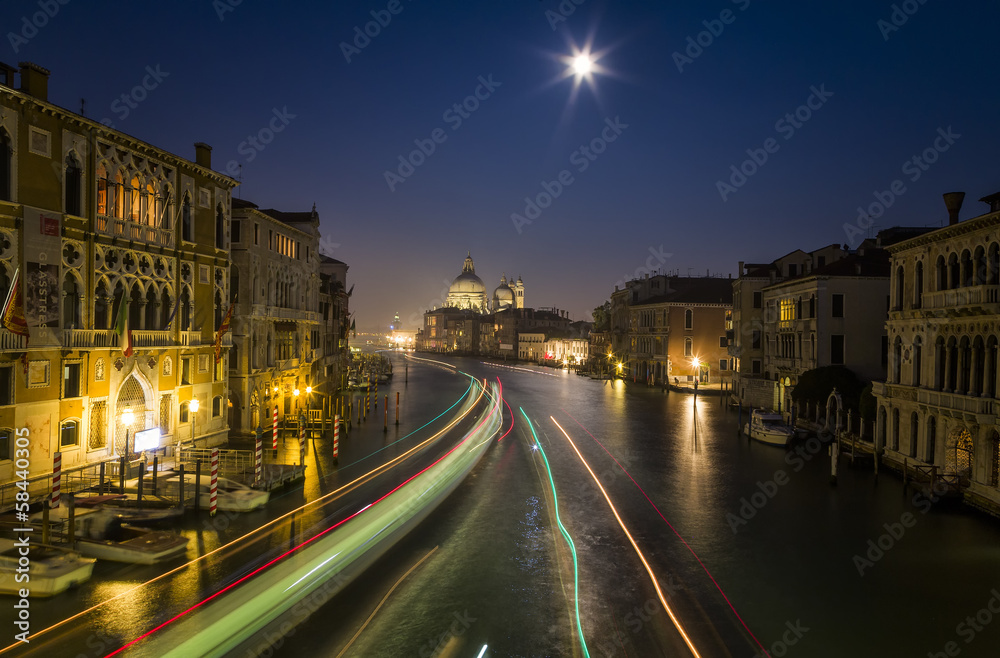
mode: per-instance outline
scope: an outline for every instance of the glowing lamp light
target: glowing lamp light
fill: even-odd
[[[306,389],[306,393],[309,394],[311,393],[312,389],[312,387],[311,386],[307,386]]]
[[[617,365],[617,369],[620,371],[621,371],[623,367],[623,363],[619,362]]]
[[[579,75],[585,75],[590,72],[593,63],[588,55],[584,54],[579,54],[573,61],[573,70]]]
[[[297,388],[293,390],[293,394],[296,398],[297,397],[300,395],[300,390]]]
[[[276,393],[278,392],[278,387],[276,386],[273,387],[273,392]]]
[[[696,357],[695,356],[692,360],[693,367],[696,368],[700,367],[700,362],[698,358]]]
[[[134,421],[134,416],[132,411],[130,408],[126,408],[121,414],[121,418],[122,424],[127,426],[131,426]]]
[[[200,406],[198,399],[195,398],[190,401],[189,406],[190,411],[195,413],[199,410]]]

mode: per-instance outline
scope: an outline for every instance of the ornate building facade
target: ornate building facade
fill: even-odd
[[[997,364],[1000,329],[1000,194],[983,198],[990,212],[959,223],[958,214],[964,194],[944,195],[950,216],[950,225],[891,246],[891,304],[888,318],[889,366],[886,381],[873,384],[877,402],[876,446],[885,449],[885,458],[891,462],[930,465],[962,486],[966,501],[1000,513],[1000,387]]]
[[[270,209],[263,210],[247,200],[233,200],[232,295],[235,300],[232,330],[233,346],[230,362],[231,429],[234,434],[249,435],[259,426],[269,427],[273,410],[277,407],[280,423],[323,402],[319,397],[319,376],[313,372],[315,364],[322,360],[324,344],[321,338],[319,219],[315,206],[311,212],[286,212]]]
[[[30,63],[21,64],[19,89],[14,87],[15,70],[0,65],[0,299],[6,297],[16,270],[23,286],[29,341],[0,327],[0,482],[10,482],[13,476],[11,431],[25,427],[30,431],[30,474],[51,473],[54,452],[61,452],[63,469],[131,453],[125,434],[158,427],[162,446],[196,439],[199,446],[218,444],[227,437],[227,349],[216,364],[213,341],[228,307],[231,192],[238,182],[211,169],[211,147],[197,143],[195,161],[187,160],[47,102],[49,71]],[[123,304],[134,342],[131,356],[112,326]],[[201,409],[194,413],[189,404],[197,398]]]

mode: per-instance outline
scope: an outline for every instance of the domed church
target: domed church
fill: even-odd
[[[475,273],[474,263],[470,252],[464,262],[462,273],[454,279],[449,290],[445,305],[453,308],[473,310],[480,313],[488,313],[488,301],[485,284]]]
[[[464,262],[462,273],[454,279],[445,302],[446,307],[471,310],[483,314],[500,311],[509,308],[519,309],[524,307],[524,284],[519,276],[516,282],[507,280],[505,274],[501,278],[500,284],[494,291],[492,301],[488,297],[485,285],[475,272],[474,262],[469,252]]]
[[[512,279],[509,284],[504,273],[501,278],[500,285],[494,290],[492,309],[493,313],[510,308],[523,308],[524,300],[524,287],[523,282],[519,276],[516,284]]]

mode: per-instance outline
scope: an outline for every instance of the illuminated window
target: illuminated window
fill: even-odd
[[[79,442],[79,421],[75,420],[68,420],[62,422],[60,426],[60,447],[78,446]]]
[[[109,182],[106,168],[102,165],[98,168],[97,175],[97,213],[101,215],[108,215],[108,192]]]
[[[687,337],[684,341],[684,356],[688,356],[688,357],[693,355],[693,342],[691,338]]]

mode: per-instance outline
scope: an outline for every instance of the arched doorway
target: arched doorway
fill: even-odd
[[[128,376],[119,389],[115,410],[115,416],[113,420],[115,429],[115,441],[114,445],[116,454],[121,455],[126,454],[126,433],[129,438],[128,451],[131,455],[133,445],[132,438],[135,432],[151,427],[152,411],[147,404],[147,395],[148,383],[142,382],[133,373]],[[133,421],[129,427],[122,423],[122,414],[127,409],[132,412]]]
[[[971,433],[965,427],[959,427],[954,429],[949,433],[945,457],[945,473],[958,474],[965,485],[971,477],[973,462],[973,441]]]

